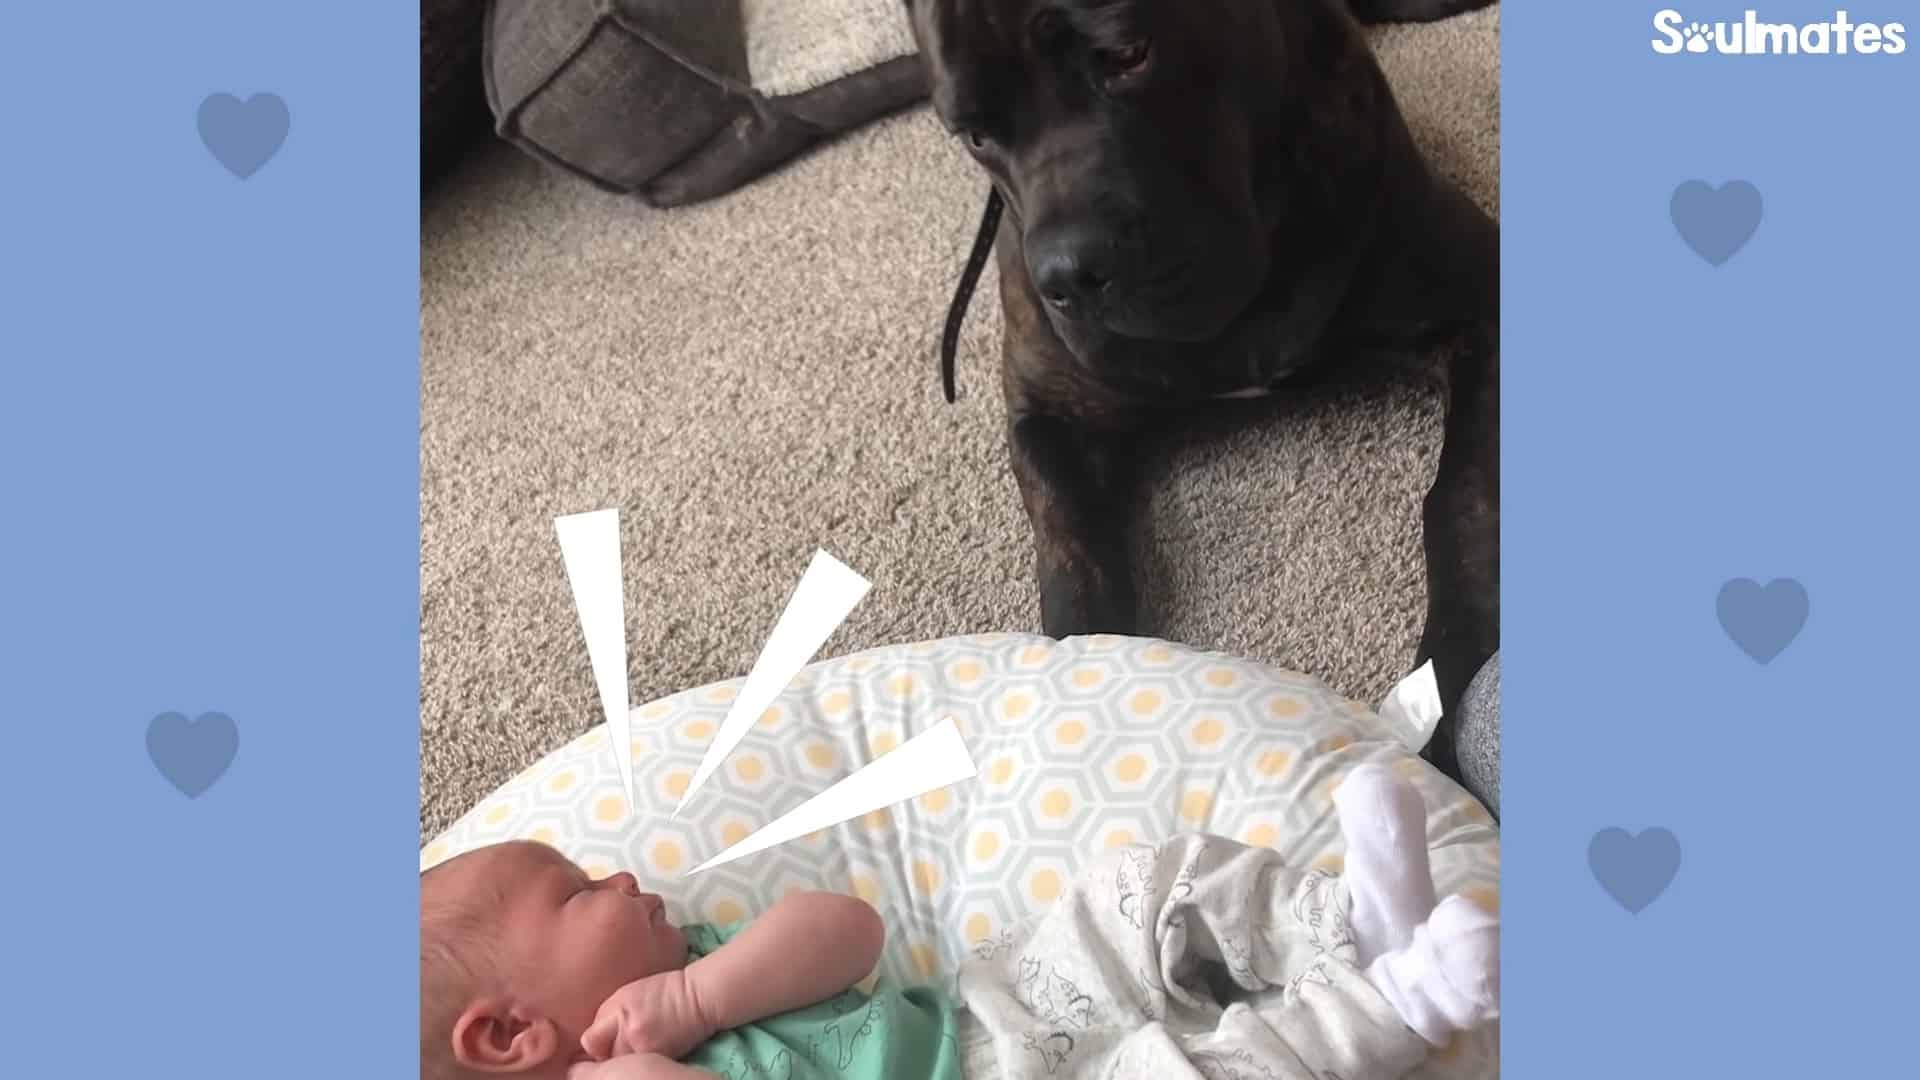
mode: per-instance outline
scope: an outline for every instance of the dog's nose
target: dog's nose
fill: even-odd
[[[1062,309],[1085,304],[1106,291],[1113,284],[1115,260],[1111,238],[1102,231],[1080,223],[1064,222],[1037,230],[1027,241],[1028,263],[1035,286],[1049,304]]]

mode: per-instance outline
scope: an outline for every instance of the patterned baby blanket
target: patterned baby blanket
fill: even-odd
[[[1428,1052],[1356,966],[1347,892],[1336,875],[1287,865],[1277,853],[1215,836],[1183,834],[1160,846],[1133,845],[1109,851],[1083,872],[1049,910],[979,944],[958,975],[957,986],[975,1039],[991,1039],[997,1074],[1010,1080],[1134,1077],[1169,1080],[1390,1080],[1406,1075]]]

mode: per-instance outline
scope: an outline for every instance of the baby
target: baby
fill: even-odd
[[[559,1080],[711,1080],[713,1074],[791,1080],[812,1076],[959,1078],[953,1047],[951,1006],[929,989],[896,990],[883,981],[870,996],[847,991],[874,970],[885,936],[879,914],[858,899],[822,892],[790,893],[746,927],[673,926],[659,896],[642,891],[631,873],[595,881],[551,847],[515,841],[479,849],[429,869],[421,878],[421,1077],[436,1080],[503,1074]],[[830,1056],[834,1072],[813,1067]]]
[[[860,1078],[864,1080],[1046,1080],[1122,1076],[1374,1080],[1405,1075],[1430,1049],[1498,1015],[1498,918],[1457,895],[1436,903],[1419,794],[1382,765],[1353,769],[1334,797],[1347,847],[1341,875],[1295,869],[1269,850],[1193,833],[1096,857],[1055,905],[977,947],[957,982],[957,1002],[926,986],[901,990],[882,980],[870,996],[850,989],[874,970],[883,945],[883,922],[863,901],[825,892],[792,893],[746,927],[674,926],[629,873],[594,881],[553,849],[525,842],[486,847],[430,870],[422,878],[422,1080],[505,1073],[570,1080]]]

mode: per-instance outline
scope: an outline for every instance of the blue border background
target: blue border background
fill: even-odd
[[[7,976],[8,1074],[207,1077],[414,1074],[418,706],[417,31],[411,6],[216,3],[15,6],[0,78],[10,118],[0,234],[6,336],[0,430],[7,510],[0,648],[6,671]],[[1920,56],[1827,58],[1659,57],[1648,48],[1654,3],[1513,2],[1503,12],[1505,311],[1506,1068],[1517,1077],[1876,1075],[1906,1059],[1911,762],[1912,518],[1916,160],[1911,103],[1920,99]],[[1713,616],[1718,586],[1732,576],[1797,576],[1812,592],[1812,617],[1797,643],[1764,668],[1731,646]],[[146,760],[146,723],[169,710],[229,712],[242,730],[237,762],[204,797],[182,799]],[[1667,211],[1676,184],[1749,179],[1767,199],[1760,233],[1727,267],[1712,269],[1680,244]],[[1633,916],[1597,888],[1585,858],[1594,831],[1613,825],[1674,829],[1685,861],[1666,895]],[[293,112],[287,145],[250,181],[228,175],[199,143],[194,116],[204,96],[278,92]],[[1770,19],[1827,18],[1832,4],[1766,3]],[[1848,8],[1857,19],[1913,18],[1885,0]],[[1691,18],[1739,18],[1741,5],[1682,5]]]
[[[1854,21],[1906,21],[1909,51],[1899,56],[1800,57],[1660,56],[1651,50],[1653,12],[1670,5],[1695,20],[1739,20],[1748,5],[1720,2],[1563,3],[1516,0],[1503,11],[1503,403],[1503,762],[1504,1071],[1519,1078],[1883,1076],[1908,1064],[1914,954],[1909,861],[1917,718],[1902,680],[1914,670],[1912,476],[1919,367],[1914,332],[1919,171],[1912,106],[1920,99],[1920,12],[1909,3],[1755,3],[1767,21],[1827,21],[1843,5]],[[1733,647],[1714,614],[1717,590],[1731,577],[1797,577],[1811,593],[1811,615],[1797,641],[1765,667]],[[1682,244],[1667,209],[1676,185],[1747,179],[1764,194],[1764,220],[1749,246],[1716,270]],[[1597,888],[1586,854],[1595,831],[1669,827],[1684,857],[1670,889],[1636,916]]]
[[[417,1075],[418,662],[418,28],[414,6],[384,1],[323,5],[205,0],[189,4],[10,4],[0,74],[8,116],[0,237],[6,319],[0,437],[6,511],[1,663],[7,668],[3,992],[8,1038],[0,1072],[17,1077],[331,1077]],[[166,784],[146,757],[147,723],[164,711],[229,713],[241,729],[238,756],[224,778],[193,801]],[[278,93],[291,107],[290,135],[276,157],[242,182],[202,147],[195,116],[209,93]]]

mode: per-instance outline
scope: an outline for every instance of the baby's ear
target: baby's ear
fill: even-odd
[[[456,1019],[452,1036],[454,1058],[465,1068],[480,1072],[511,1074],[531,1072],[547,1066],[562,1055],[561,1041],[557,1027],[552,1021],[503,996],[496,995],[476,1000]]]

